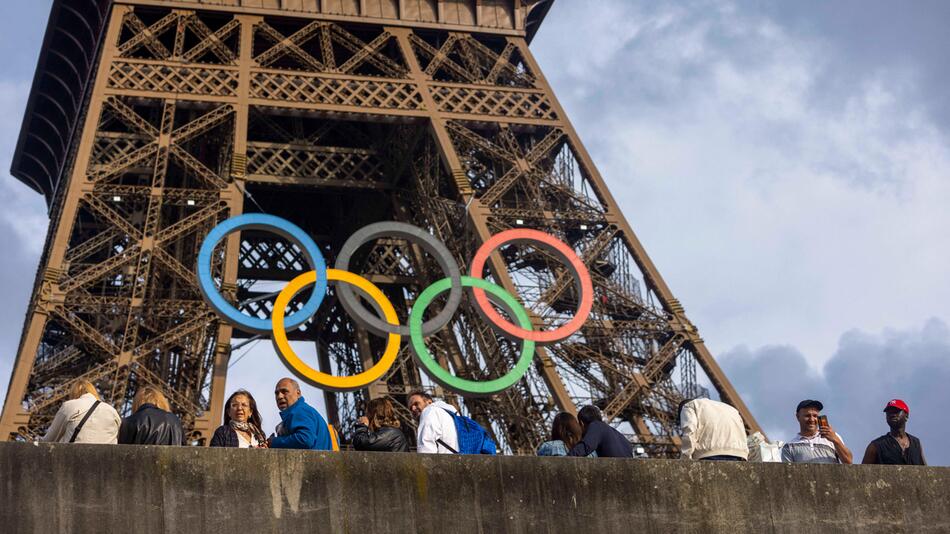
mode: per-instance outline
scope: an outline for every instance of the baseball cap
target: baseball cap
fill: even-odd
[[[909,408],[906,403],[902,400],[898,399],[891,399],[887,404],[884,409],[885,412],[889,408],[893,407],[902,410],[909,415]]]
[[[824,410],[823,409],[823,404],[817,400],[808,399],[801,401],[798,405],[796,409],[796,413],[804,408],[813,407],[820,411]]]

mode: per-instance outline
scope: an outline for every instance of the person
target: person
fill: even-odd
[[[352,441],[354,449],[358,451],[399,452],[408,452],[409,448],[407,439],[400,429],[400,422],[391,401],[385,398],[379,398],[368,401],[366,415],[359,418]]]
[[[819,400],[805,399],[798,404],[795,414],[800,426],[800,432],[782,447],[782,461],[788,463],[833,463],[852,464],[852,452],[848,449],[840,435],[828,424],[820,424],[820,413],[823,409],[823,405]]]
[[[427,393],[421,390],[410,392],[408,399],[409,409],[418,421],[417,436],[417,452],[423,453],[451,454],[459,450],[458,437],[454,419],[450,413],[457,414],[457,409],[441,400],[434,399]]]
[[[224,424],[215,430],[210,445],[212,447],[226,447],[251,448],[266,447],[266,439],[262,430],[262,419],[253,396],[247,390],[239,389],[230,395],[225,405]]]
[[[602,421],[600,410],[596,406],[589,405],[581,408],[577,417],[583,429],[583,438],[569,450],[568,456],[588,456],[592,452],[596,452],[598,457],[633,457],[633,451],[631,443],[618,431]]]
[[[280,412],[281,421],[276,436],[272,436],[266,440],[267,447],[281,449],[304,449],[329,451],[333,450],[330,432],[329,428],[325,420],[318,411],[305,402],[297,381],[290,378],[282,378],[275,387],[275,399]]]
[[[890,429],[888,433],[872,441],[867,447],[862,464],[915,465],[927,465],[920,440],[916,437],[906,432],[906,424],[909,418],[909,407],[902,399],[892,399],[885,406],[885,419]]]
[[[575,416],[567,412],[561,412],[556,415],[552,423],[551,440],[543,443],[539,447],[537,451],[537,456],[567,456],[569,451],[581,440],[583,432],[580,424]],[[597,452],[592,452],[590,456],[596,456]]]
[[[132,415],[123,420],[119,431],[118,442],[122,444],[174,445],[183,445],[183,431],[180,419],[172,413],[168,401],[160,390],[152,386],[144,386],[139,389],[133,399]]]
[[[682,433],[681,458],[699,460],[744,461],[748,459],[747,435],[741,415],[734,407],[724,403],[704,398],[683,400],[679,405],[677,414]]]
[[[95,387],[91,382],[83,380],[71,385],[67,395],[68,399],[61,406],[55,415],[47,432],[40,441],[46,442],[116,444],[121,418],[112,406],[102,401]]]

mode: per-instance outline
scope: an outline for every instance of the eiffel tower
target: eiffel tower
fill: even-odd
[[[28,439],[42,434],[74,381],[90,380],[121,413],[128,413],[135,390],[149,384],[163,389],[195,444],[205,441],[221,419],[227,371],[233,345],[252,336],[221,321],[201,299],[195,275],[197,252],[205,235],[220,221],[242,213],[262,212],[287,218],[309,232],[331,263],[350,233],[372,221],[401,220],[430,230],[466,266],[480,243],[506,228],[533,228],[553,234],[576,249],[594,277],[595,303],[587,324],[569,339],[537,350],[533,366],[517,385],[491,398],[448,398],[488,427],[506,452],[528,454],[547,437],[554,414],[588,404],[600,406],[605,418],[653,456],[675,456],[680,446],[675,414],[680,399],[707,394],[704,382],[739,410],[750,430],[760,430],[634,234],[527,47],[554,1],[548,0],[55,0],[12,167],[14,176],[46,197],[52,218],[0,422],[0,439]],[[227,239],[215,269],[224,294],[250,315],[269,318],[274,288],[309,269],[299,250],[277,235],[249,230]],[[570,273],[546,250],[512,244],[492,256],[487,277],[524,301],[536,328],[550,329],[569,320],[578,303]],[[449,326],[427,340],[440,363],[460,376],[482,380],[501,376],[514,364],[520,345],[497,336],[466,300]],[[294,342],[312,346],[320,369],[337,374],[358,373],[378,358],[385,340],[364,331],[348,317],[331,292],[314,318],[291,336]],[[400,239],[381,239],[364,247],[351,268],[382,287],[399,309],[402,323],[420,290],[443,276],[432,258]],[[420,387],[447,394],[423,377],[404,345],[388,375],[362,391],[324,394],[329,419],[346,439],[364,401],[388,396],[403,408],[407,392]],[[415,425],[407,409],[400,409],[408,429]]]

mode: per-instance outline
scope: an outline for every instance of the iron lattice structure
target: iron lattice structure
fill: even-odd
[[[486,425],[508,452],[528,453],[545,439],[554,413],[590,403],[600,406],[606,418],[656,455],[676,454],[675,406],[683,397],[701,394],[696,365],[723,398],[739,409],[751,430],[758,427],[644,251],[601,178],[527,47],[551,2],[535,0],[178,0],[56,0],[13,167],[13,174],[45,195],[51,207],[51,225],[0,425],[3,440],[42,433],[72,383],[88,378],[125,414],[136,389],[147,383],[163,388],[195,440],[207,438],[220,419],[232,340],[250,336],[220,322],[200,298],[194,271],[200,241],[217,222],[243,212],[261,211],[289,218],[313,235],[330,262],[352,231],[375,220],[401,220],[425,227],[449,246],[460,265],[467,265],[478,245],[493,234],[514,227],[536,228],[556,235],[576,249],[594,276],[595,304],[589,322],[570,339],[537,351],[534,367],[514,388],[492,398],[449,398]],[[248,313],[269,317],[275,287],[309,268],[297,249],[272,234],[245,231],[221,245],[214,267],[225,294]],[[559,325],[572,316],[577,300],[569,274],[545,250],[518,245],[495,253],[487,276],[523,299],[539,329]],[[483,379],[499,376],[511,367],[519,346],[495,334],[466,300],[450,325],[428,340],[439,361],[460,376]],[[322,369],[341,374],[361,371],[381,352],[382,340],[356,327],[337,304],[331,291],[319,313],[291,338],[311,346]],[[385,289],[406,322],[407,309],[421,289],[442,276],[434,262],[417,248],[391,238],[363,247],[353,269]],[[401,407],[408,391],[422,386],[443,393],[423,378],[405,347],[387,377],[363,391],[325,396],[329,418],[346,436],[365,399],[388,395]]]

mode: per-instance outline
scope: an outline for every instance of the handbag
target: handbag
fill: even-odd
[[[102,401],[96,400],[89,410],[86,413],[75,429],[68,443],[74,443],[78,436],[82,428],[97,407]]]

